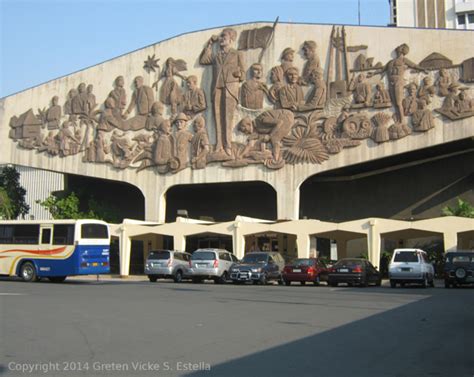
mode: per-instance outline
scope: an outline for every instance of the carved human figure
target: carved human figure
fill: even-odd
[[[247,129],[250,121],[253,127],[258,134],[262,136],[259,140],[266,143],[270,143],[272,147],[273,161],[282,161],[281,150],[281,142],[284,137],[288,135],[294,123],[294,116],[291,111],[284,109],[279,109],[277,110],[269,110],[264,112],[252,121],[250,118],[246,117],[242,120],[240,130]]]
[[[76,97],[78,93],[76,89],[72,89],[68,92],[68,96],[66,101],[64,105],[64,112],[66,115],[70,115],[73,114],[72,109],[72,99]]]
[[[157,102],[154,102],[151,108],[151,113],[148,117],[147,119],[145,128],[149,131],[156,131],[158,130],[160,125],[164,120],[163,116],[162,115],[164,111],[164,105],[159,101],[155,101]]]
[[[423,84],[420,88],[418,92],[418,97],[419,99],[423,99],[427,102],[425,103],[430,105],[432,97],[434,97],[436,90],[435,86],[433,85],[433,81],[431,77],[427,76],[423,78]]]
[[[325,81],[323,78],[323,74],[321,70],[314,70],[310,75],[309,79],[313,86],[305,103],[305,104],[297,106],[297,111],[311,111],[319,109],[323,109],[326,103],[327,97],[327,86]]]
[[[408,92],[408,96],[402,100],[403,112],[405,116],[409,116],[413,114],[418,108],[417,90],[417,86],[415,83],[411,83],[407,85]]]
[[[245,71],[242,58],[241,53],[230,47],[236,38],[237,34],[234,29],[226,28],[221,33],[219,37],[212,36],[203,50],[200,57],[200,64],[213,66],[213,78],[211,86],[214,115],[216,127],[216,152],[225,151],[229,156],[231,153],[231,139],[234,113],[238,103],[239,83],[244,80]],[[212,49],[213,44],[218,41],[220,46],[215,54]]]
[[[464,88],[460,88],[460,92],[458,96],[458,98],[455,102],[455,104],[457,111],[461,114],[466,113],[470,113],[474,111],[474,105],[472,100],[467,93],[468,89],[467,87],[462,87]]]
[[[109,93],[108,98],[112,98],[115,104],[114,111],[114,115],[117,119],[121,119],[123,116],[123,111],[126,107],[127,103],[126,96],[126,92],[124,88],[125,83],[123,76],[118,76],[114,82],[115,86],[113,90]]]
[[[247,140],[244,148],[239,154],[238,159],[248,159],[256,161],[263,163],[266,159],[273,158],[272,152],[266,148],[267,141],[265,138],[266,135],[259,135],[254,126],[254,121],[249,117],[245,117],[238,123],[238,130],[247,136]]]
[[[103,131],[109,132],[116,128],[121,129],[123,128],[123,120],[120,116],[119,118],[116,117],[117,113],[115,112],[116,106],[115,102],[113,98],[109,96],[106,100],[104,104],[104,109],[101,113],[99,119],[97,129]]]
[[[403,103],[405,82],[403,78],[408,67],[419,71],[424,71],[423,68],[409,60],[406,56],[409,52],[409,48],[407,44],[403,44],[398,46],[395,50],[397,57],[388,62],[382,69],[383,75],[387,74],[389,82],[389,88],[392,102],[395,107],[397,115],[397,120],[402,123],[405,122],[405,117]]]
[[[189,151],[190,143],[194,135],[186,129],[186,127],[188,120],[187,116],[183,113],[179,113],[174,122],[176,128],[176,132],[174,136],[175,142],[175,156],[179,162],[179,170],[186,168],[188,166],[190,158],[189,157]]]
[[[439,77],[437,81],[438,89],[438,95],[444,97],[448,95],[449,91],[449,85],[450,87],[452,81],[448,72],[445,68],[441,68],[439,72]]]
[[[59,149],[58,140],[54,131],[49,131],[48,134],[43,141],[41,146],[38,149],[39,153],[45,151],[49,154],[53,156],[55,156],[59,154]]]
[[[425,98],[421,98],[418,102],[418,109],[414,113],[412,118],[412,122],[414,131],[422,132],[427,131],[432,128],[434,128],[434,118],[431,111],[427,107],[427,102]]]
[[[142,76],[137,76],[134,80],[135,89],[132,95],[131,101],[125,113],[125,118],[129,115],[133,109],[137,109],[136,110],[137,115],[145,116],[149,114],[151,110],[152,105],[154,102],[154,96],[152,88],[148,86],[144,85],[144,81]]]
[[[390,138],[392,140],[397,140],[405,137],[411,134],[411,130],[406,123],[403,123],[397,122],[396,115],[393,115],[393,119],[395,123],[391,125],[388,129]]]
[[[95,152],[95,162],[105,162],[106,160],[106,156],[109,152],[109,148],[106,142],[105,137],[105,133],[101,131],[98,131],[96,138],[94,142]]]
[[[285,74],[288,83],[280,88],[279,93],[279,101],[281,108],[290,110],[297,111],[299,106],[305,105],[304,93],[299,83],[300,79],[298,70],[295,66],[287,70]]]
[[[367,107],[371,106],[371,91],[372,93],[371,84],[367,83],[365,74],[362,73],[356,76],[358,77],[353,76],[351,81],[349,85],[349,89],[353,94],[354,103],[357,105],[363,105]]]
[[[349,104],[347,104],[342,107],[341,112],[337,119],[337,124],[343,124],[348,117],[349,119],[351,107]]]
[[[283,50],[283,51],[281,55],[281,67],[283,70],[283,74],[289,68],[293,67],[294,56],[295,52],[292,48],[288,47]]]
[[[129,139],[125,135],[121,130],[115,129],[112,133],[110,141],[110,150],[112,154],[113,162],[114,167],[121,168],[126,168],[130,164],[132,157],[132,146]]]
[[[377,108],[382,108],[389,107],[391,106],[391,102],[389,93],[385,88],[385,84],[381,81],[376,85],[376,89],[374,97],[374,107]]]
[[[191,141],[192,159],[191,161],[193,169],[202,169],[206,167],[207,161],[207,156],[210,151],[210,145],[208,136],[207,131],[205,127],[205,120],[203,116],[200,115],[195,118],[194,123],[194,131],[195,133]]]
[[[177,76],[184,80],[187,78],[180,74],[180,71],[186,70],[186,64],[183,60],[179,59],[168,58],[165,63],[165,65],[161,77],[164,77],[164,80],[161,86],[160,91],[160,100],[163,104],[171,106],[171,110],[172,114],[176,114],[180,102],[182,98],[182,91],[180,85],[175,81],[174,76]],[[157,85],[156,81],[153,86]]]
[[[456,103],[458,99],[457,94],[458,96],[458,92],[459,84],[455,83],[451,83],[448,89],[448,93],[444,100],[442,105],[441,110],[444,114],[455,117],[459,116],[459,112],[457,108]]]
[[[268,98],[275,106],[275,108],[281,108],[279,101],[279,91],[284,84],[284,72],[282,66],[276,66],[271,69],[270,76],[270,81],[272,85],[269,90],[268,94]]]
[[[154,165],[156,165],[159,172],[162,173],[169,171],[169,165],[173,158],[174,152],[174,142],[173,138],[171,134],[171,124],[169,120],[164,120],[161,124],[158,130],[158,135],[153,147],[152,152],[152,157]]]
[[[62,156],[68,156],[73,154],[74,148],[73,144],[75,143],[77,145],[81,143],[76,137],[74,133],[74,126],[73,128],[74,123],[68,120],[63,123],[61,128],[56,137],[59,143],[59,149]]]
[[[58,96],[54,96],[51,101],[51,105],[49,109],[47,110],[46,115],[46,121],[48,130],[60,129],[59,128],[61,116],[61,106],[57,104],[59,100]]]
[[[263,108],[264,95],[268,90],[267,86],[261,80],[263,73],[263,66],[259,63],[254,63],[250,68],[250,74],[251,78],[243,83],[241,90],[241,106],[252,109],[259,109]]]
[[[205,94],[203,90],[197,86],[197,78],[195,75],[187,76],[186,83],[187,89],[184,94],[181,105],[181,111],[185,113],[188,116],[193,116],[203,111],[207,108],[207,104]]]
[[[93,85],[91,84],[89,84],[86,89],[87,103],[87,113],[90,114],[92,110],[96,107],[96,96],[92,93],[93,91]]]
[[[80,83],[77,90],[77,94],[72,98],[71,102],[72,110],[72,114],[81,115],[86,115],[88,114],[87,99],[86,84],[84,83]]]
[[[318,56],[316,51],[317,45],[315,41],[305,41],[302,47],[303,55],[306,60],[303,69],[301,77],[301,85],[307,85],[310,81],[310,76],[312,71],[321,69],[320,60]]]

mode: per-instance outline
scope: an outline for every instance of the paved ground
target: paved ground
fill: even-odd
[[[93,279],[70,279],[65,284],[37,283],[29,284],[0,278],[0,375],[57,376],[167,376],[183,375],[200,376],[381,376],[433,376],[472,377],[474,373],[474,289],[414,288],[337,288],[306,286],[243,286],[162,282],[153,284],[140,279],[120,280],[109,277],[98,282]]]

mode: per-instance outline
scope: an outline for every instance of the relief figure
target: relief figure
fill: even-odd
[[[251,109],[262,109],[263,107],[264,96],[268,89],[265,84],[261,80],[263,72],[263,66],[259,63],[254,63],[250,68],[250,80],[246,80],[243,84],[241,88],[241,106]]]

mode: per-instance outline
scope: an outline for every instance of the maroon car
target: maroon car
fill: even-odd
[[[307,282],[311,282],[315,285],[319,285],[321,281],[327,282],[328,278],[328,270],[324,262],[317,258],[300,258],[295,260],[290,264],[285,266],[283,270],[282,277],[286,285],[290,285],[292,281],[299,282],[302,286]]]

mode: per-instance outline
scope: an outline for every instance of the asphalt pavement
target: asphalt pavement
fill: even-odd
[[[70,278],[63,285],[46,282],[30,283],[0,278],[0,375],[47,376],[319,376],[378,376],[433,376],[472,377],[474,373],[474,288],[444,289],[439,283],[437,288],[389,288],[386,283],[381,287],[357,288],[319,286],[256,286],[174,283],[170,281],[148,282],[141,277],[127,280],[88,277],[79,279]]]

